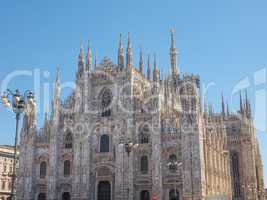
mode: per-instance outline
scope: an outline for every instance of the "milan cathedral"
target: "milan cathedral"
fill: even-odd
[[[55,82],[52,103],[52,111],[50,115],[46,114],[43,128],[37,130],[35,107],[24,116],[20,142],[20,164],[17,180],[16,196],[20,200],[123,200],[206,200],[210,199],[255,200],[264,200],[263,166],[252,115],[250,103],[245,92],[240,91],[240,109],[235,112],[230,111],[222,96],[221,112],[215,113],[212,107],[201,102],[199,77],[195,75],[181,74],[177,65],[177,53],[174,36],[174,32],[171,32],[170,59],[170,73],[166,76],[159,72],[155,56],[147,59],[146,64],[141,50],[140,54],[139,67],[133,66],[132,59],[132,46],[129,34],[126,53],[124,53],[121,36],[119,42],[117,60],[117,65],[107,58],[98,63],[93,61],[93,57],[90,45],[85,55],[82,46],[79,55],[75,90],[62,102],[61,97],[61,85],[59,69]]]

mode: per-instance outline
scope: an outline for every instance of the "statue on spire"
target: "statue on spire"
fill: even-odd
[[[143,58],[142,49],[140,49],[140,55],[139,66],[139,70],[142,75],[144,70],[144,65]]]
[[[147,80],[150,80],[150,56],[148,54],[148,60],[147,73]]]
[[[54,118],[55,119],[59,117],[60,100],[61,92],[60,75],[60,70],[58,66],[57,70],[57,74],[54,86],[54,94],[52,102],[52,118]]]
[[[158,74],[156,60],[156,55],[154,55],[154,63],[153,76],[153,81],[157,81],[158,79]]]
[[[242,116],[244,112],[243,103],[241,91],[240,92],[240,113]]]
[[[130,33],[128,33],[128,42],[126,56],[126,64],[127,70],[131,69],[132,65],[132,46],[131,44]]]
[[[81,41],[80,50],[80,51],[78,59],[78,74],[82,75],[81,74],[85,71],[84,54],[84,51],[83,46]]]
[[[90,45],[90,43],[88,40],[88,47],[86,61],[86,70],[89,71],[91,70],[92,66],[92,53]]]
[[[221,100],[222,106],[222,115],[224,119],[225,117],[225,108],[224,97],[222,93],[222,102]]]
[[[171,43],[170,52],[171,68],[172,76],[178,75],[179,73],[177,67],[177,54],[175,42],[175,34],[173,29],[171,29]]]
[[[124,58],[123,53],[122,38],[122,34],[120,34],[119,44],[118,51],[118,66],[120,70],[121,68],[121,71],[124,67]]]

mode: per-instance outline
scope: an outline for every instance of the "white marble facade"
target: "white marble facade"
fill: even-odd
[[[82,200],[148,200],[153,199],[164,200],[187,199],[193,200],[212,199],[219,197],[230,199],[248,199],[263,200],[264,196],[260,192],[263,188],[262,164],[259,149],[251,116],[250,105],[247,99],[243,100],[239,113],[234,113],[224,110],[224,101],[221,113],[213,113],[211,108],[201,109],[199,77],[194,75],[182,75],[177,67],[175,42],[173,32],[171,36],[170,59],[170,74],[164,76],[159,73],[155,58],[153,64],[147,63],[147,71],[144,76],[144,59],[141,52],[139,65],[136,69],[132,63],[132,52],[130,36],[128,40],[125,63],[121,39],[119,44],[117,64],[113,64],[107,57],[100,63],[92,63],[92,49],[88,48],[86,57],[81,47],[78,62],[78,68],[76,76],[76,87],[72,94],[64,101],[60,100],[61,87],[59,70],[55,82],[54,95],[52,103],[52,112],[50,118],[46,115],[44,125],[41,130],[37,130],[36,124],[29,124],[29,118],[25,118],[21,134],[20,149],[20,164],[17,189],[17,199],[30,200],[34,199],[65,200],[69,199]],[[255,190],[247,189],[246,184],[251,184]]]

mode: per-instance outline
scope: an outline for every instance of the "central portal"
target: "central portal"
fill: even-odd
[[[101,181],[100,183],[99,181],[98,188],[97,200],[111,200],[111,186],[109,182],[110,181]]]

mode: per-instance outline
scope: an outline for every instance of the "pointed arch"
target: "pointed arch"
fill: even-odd
[[[231,152],[231,164],[233,176],[233,195],[234,199],[242,197],[241,196],[240,175],[239,166],[240,164],[239,155],[236,151],[232,151],[234,152]]]
[[[100,101],[100,108],[101,116],[103,117],[107,117],[111,116],[111,106],[113,98],[112,92],[111,90],[107,88],[103,88],[101,92],[100,93],[99,97]]]
[[[64,141],[64,145],[65,149],[72,149],[73,143],[73,139],[71,131],[68,130],[65,136]]]
[[[40,170],[39,168],[40,174],[40,178],[45,178],[47,174],[47,162],[46,161],[42,161],[40,164]]]
[[[180,192],[175,189],[171,189],[169,192],[169,200],[180,200],[179,193]]]
[[[146,174],[148,173],[148,167],[149,169],[148,162],[148,157],[146,156],[142,156],[141,159],[140,169],[141,173]]]
[[[64,167],[63,172],[65,177],[69,177],[71,173],[71,164],[70,160],[65,160],[64,163]]]
[[[101,135],[100,140],[100,152],[103,152],[101,153],[105,152],[109,152],[109,148],[110,142],[109,135],[105,134],[103,135]]]
[[[62,200],[71,200],[71,196],[69,192],[64,192],[62,195]]]
[[[139,128],[139,143],[141,144],[145,144],[149,143],[150,137],[150,130],[149,125],[145,124],[143,125]]]
[[[101,181],[100,183],[99,181],[97,195],[97,200],[111,200],[111,185],[109,181]]]

